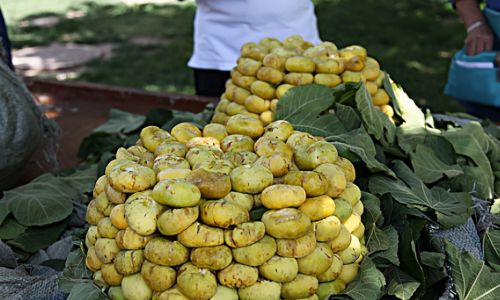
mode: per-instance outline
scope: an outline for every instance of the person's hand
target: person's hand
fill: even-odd
[[[464,42],[467,55],[476,55],[482,52],[489,51],[493,50],[494,36],[491,30],[487,25],[483,23],[478,27],[472,30],[468,33],[466,38]]]

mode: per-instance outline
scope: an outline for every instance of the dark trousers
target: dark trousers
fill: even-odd
[[[500,108],[495,106],[484,105],[477,103],[473,102],[461,101],[461,103],[464,107],[467,113],[473,115],[482,119],[489,119],[497,123],[500,122]]]
[[[230,72],[228,71],[213,70],[207,69],[199,69],[193,68],[194,74],[194,78],[196,95],[203,96],[207,96],[220,97],[224,93],[225,89],[225,83],[230,77]]]

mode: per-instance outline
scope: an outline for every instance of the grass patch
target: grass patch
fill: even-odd
[[[435,112],[463,110],[455,100],[443,95],[451,55],[463,46],[464,30],[456,15],[444,0],[415,1],[367,0],[362,1],[336,0],[314,0],[322,39],[333,41],[339,46],[358,44],[365,46],[370,54],[381,62],[382,66],[421,106],[430,108]],[[186,65],[192,50],[193,21],[195,8],[192,2],[176,4],[126,6],[122,4],[104,5],[90,2],[79,7],[87,12],[85,17],[77,19],[61,19],[60,23],[51,28],[22,28],[14,26],[10,28],[11,38],[15,47],[45,44],[55,41],[64,42],[89,43],[112,42],[119,46],[112,59],[92,62],[89,70],[77,79],[95,82],[141,88],[146,90],[193,93],[192,72]],[[146,47],[132,44],[131,39],[138,36],[152,37],[164,40],[165,44]],[[13,7],[5,6],[6,13]],[[84,2],[59,0],[61,2]],[[37,0],[41,2],[52,0]]]
[[[7,1],[2,1],[1,6],[7,23],[11,25],[18,21],[28,17],[31,17],[35,15],[43,15],[47,13],[54,14],[63,13],[72,8],[77,7],[86,3],[97,2],[101,4],[117,4],[121,2],[121,0],[5,0]]]

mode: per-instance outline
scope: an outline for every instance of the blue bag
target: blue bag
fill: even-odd
[[[493,30],[496,35],[497,39],[500,39],[500,12],[498,11],[493,10],[489,8],[485,8],[483,11],[487,19],[491,29]]]
[[[500,83],[497,79],[498,66],[495,66],[496,51],[484,52],[474,56],[465,55],[464,48],[455,54],[452,60],[444,93],[457,99],[463,101],[478,103],[486,105],[500,107]],[[493,31],[500,37],[500,13],[487,8],[484,12]]]

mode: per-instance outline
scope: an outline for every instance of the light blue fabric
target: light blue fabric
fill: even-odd
[[[477,68],[460,65],[456,61],[475,62],[495,62],[496,52],[484,52],[474,56],[470,56],[466,55],[463,49],[458,52],[454,55],[450,68],[447,84],[445,88],[445,94],[460,100],[479,103],[492,106],[500,107],[500,82],[497,81],[497,68]]]
[[[494,64],[498,49],[490,52],[485,52],[472,56],[466,55],[464,48],[454,55],[450,67],[447,84],[444,93],[459,100],[493,106],[500,107],[500,83],[497,78],[498,66],[491,68],[476,67],[471,65],[464,66],[463,64],[459,64],[460,61],[468,63],[480,63],[489,62]],[[484,13],[492,29],[497,34],[497,40],[500,39],[500,12],[485,7]]]
[[[492,30],[495,32],[497,39],[500,39],[500,11],[492,10],[494,9],[484,8],[484,13]]]

